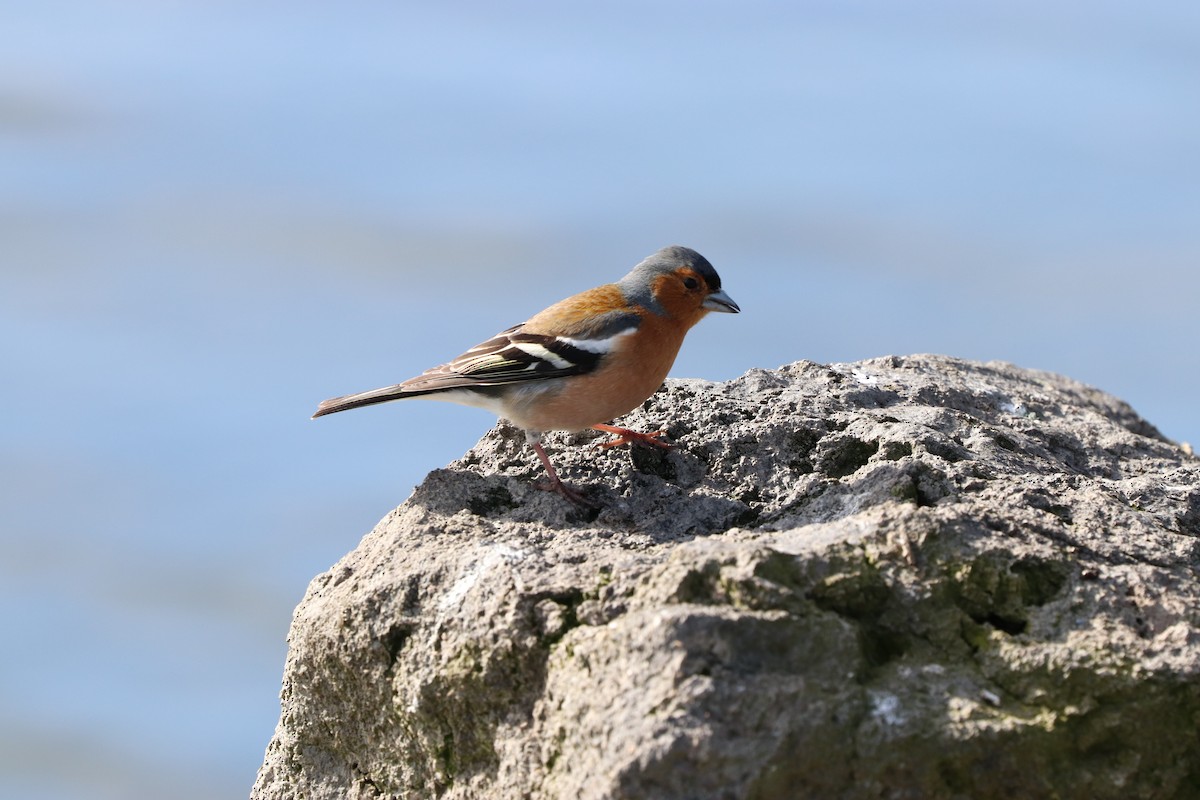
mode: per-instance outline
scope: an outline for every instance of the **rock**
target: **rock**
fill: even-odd
[[[595,450],[590,435],[547,437],[565,477],[604,505],[586,512],[530,485],[541,469],[518,431],[499,425],[460,461],[434,472],[351,553],[313,581],[294,618],[282,691],[282,714],[251,797],[265,798],[1147,798],[1200,796],[1200,461],[1166,439],[1121,401],[1063,377],[1002,365],[916,355],[825,366],[805,361],[723,383],[673,380],[624,422],[644,431],[666,426],[676,449]]]

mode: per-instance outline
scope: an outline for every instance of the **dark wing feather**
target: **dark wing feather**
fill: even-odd
[[[444,389],[498,385],[563,377],[584,374],[596,368],[604,356],[603,352],[587,349],[562,338],[546,335],[525,333],[517,326],[469,350],[448,363],[432,369],[401,384],[409,390],[425,392]]]

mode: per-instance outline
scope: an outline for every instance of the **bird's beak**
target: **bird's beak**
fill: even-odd
[[[712,311],[728,313],[740,313],[740,308],[724,291],[718,290],[708,295],[702,304],[703,308]]]

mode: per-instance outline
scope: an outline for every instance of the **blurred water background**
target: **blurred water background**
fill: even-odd
[[[824,362],[929,351],[1058,371],[1120,395],[1171,438],[1200,443],[1197,299],[1200,281],[1200,7],[1193,3],[726,2],[490,3],[127,1],[0,3],[0,603],[0,796],[20,799],[244,797],[274,726],[289,616],[311,577],[326,569],[433,469],[462,454],[493,422],[484,412],[435,403],[392,405],[309,422],[317,400],[408,378],[570,293],[616,278],[660,245],[686,243],[709,257],[745,313],[709,318],[692,333],[673,374],[718,379],[803,358]]]

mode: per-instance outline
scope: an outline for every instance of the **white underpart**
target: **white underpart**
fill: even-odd
[[[507,418],[503,402],[498,398],[469,389],[450,389],[423,395],[421,399],[451,402],[462,405],[484,409],[500,417]]]

